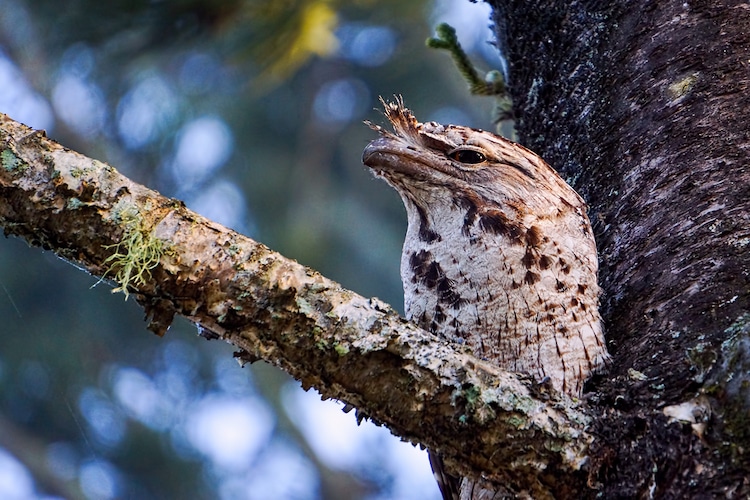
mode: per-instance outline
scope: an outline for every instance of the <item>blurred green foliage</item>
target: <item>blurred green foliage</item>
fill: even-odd
[[[6,81],[0,111],[43,128],[60,143],[115,166],[125,174],[304,263],[364,295],[376,295],[400,308],[401,290],[398,267],[405,222],[400,199],[361,167],[361,150],[374,135],[361,120],[383,121],[376,110],[378,96],[401,94],[419,118],[491,128],[491,100],[471,98],[447,57],[423,46],[440,7],[430,2],[289,0],[92,1],[0,0],[0,82]],[[242,370],[232,361],[229,346],[203,340],[186,321],[178,321],[163,340],[147,332],[138,306],[110,293],[112,287],[19,240],[0,240],[0,315],[4,319],[0,337],[0,477],[9,470],[2,453],[13,456],[33,479],[34,492],[73,498],[409,498],[390,446],[372,440],[356,459],[341,467],[322,457],[304,422],[313,418],[297,394],[300,385],[262,363]],[[243,465],[225,463],[208,448],[201,448],[195,418],[210,414],[210,401],[223,401],[229,416],[236,400],[260,415],[269,412],[269,432],[256,420],[257,443]],[[430,478],[420,497],[437,497],[437,489]],[[486,27],[487,17],[480,17],[477,26]]]

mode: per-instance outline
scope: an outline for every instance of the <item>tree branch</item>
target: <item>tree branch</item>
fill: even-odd
[[[120,279],[120,289],[133,295],[146,311],[150,329],[162,336],[177,313],[196,323],[206,338],[221,338],[241,349],[235,355],[248,362],[261,359],[280,367],[327,397],[339,399],[358,409],[358,418],[367,417],[385,425],[402,438],[443,452],[447,464],[463,474],[483,473],[492,479],[514,485],[539,498],[565,482],[574,490],[584,488],[586,455],[593,438],[585,429],[592,418],[574,402],[516,374],[501,371],[403,320],[391,307],[374,298],[369,300],[256,242],[188,210],[181,202],[165,197],[120,175],[113,167],[61,147],[41,133],[0,114],[0,222],[6,231],[52,251],[95,275]]]

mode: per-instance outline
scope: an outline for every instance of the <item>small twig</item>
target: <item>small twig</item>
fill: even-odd
[[[431,48],[447,50],[453,59],[459,71],[468,83],[471,94],[475,95],[496,96],[506,97],[506,90],[505,81],[501,73],[497,70],[493,70],[487,73],[484,78],[480,77],[478,72],[459,43],[455,29],[446,23],[442,23],[436,27],[436,38],[432,37],[428,38],[426,42],[427,46]]]

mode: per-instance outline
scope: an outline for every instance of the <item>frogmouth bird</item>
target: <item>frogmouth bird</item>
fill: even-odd
[[[362,162],[397,191],[406,207],[408,222],[401,260],[406,316],[419,326],[446,339],[468,345],[477,357],[493,362],[503,369],[528,374],[571,396],[578,396],[590,375],[602,367],[608,358],[598,310],[597,258],[596,247],[583,199],[545,162],[528,149],[489,132],[467,127],[418,121],[398,97],[393,103],[382,102],[393,132],[368,122],[381,136],[366,146]],[[438,453],[429,453],[433,469],[445,499],[480,499],[503,498],[514,493],[481,479],[456,478],[445,472]]]

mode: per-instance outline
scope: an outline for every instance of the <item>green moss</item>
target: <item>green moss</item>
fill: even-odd
[[[120,242],[106,247],[107,249],[114,248],[114,253],[107,258],[104,263],[109,265],[105,275],[114,272],[114,279],[121,285],[113,290],[113,292],[123,292],[127,300],[129,293],[129,288],[141,286],[147,283],[151,278],[151,270],[157,266],[166,250],[165,242],[154,236],[153,229],[147,226],[145,221],[137,207],[124,202],[118,202],[113,209],[113,218],[123,227],[124,235]]]

